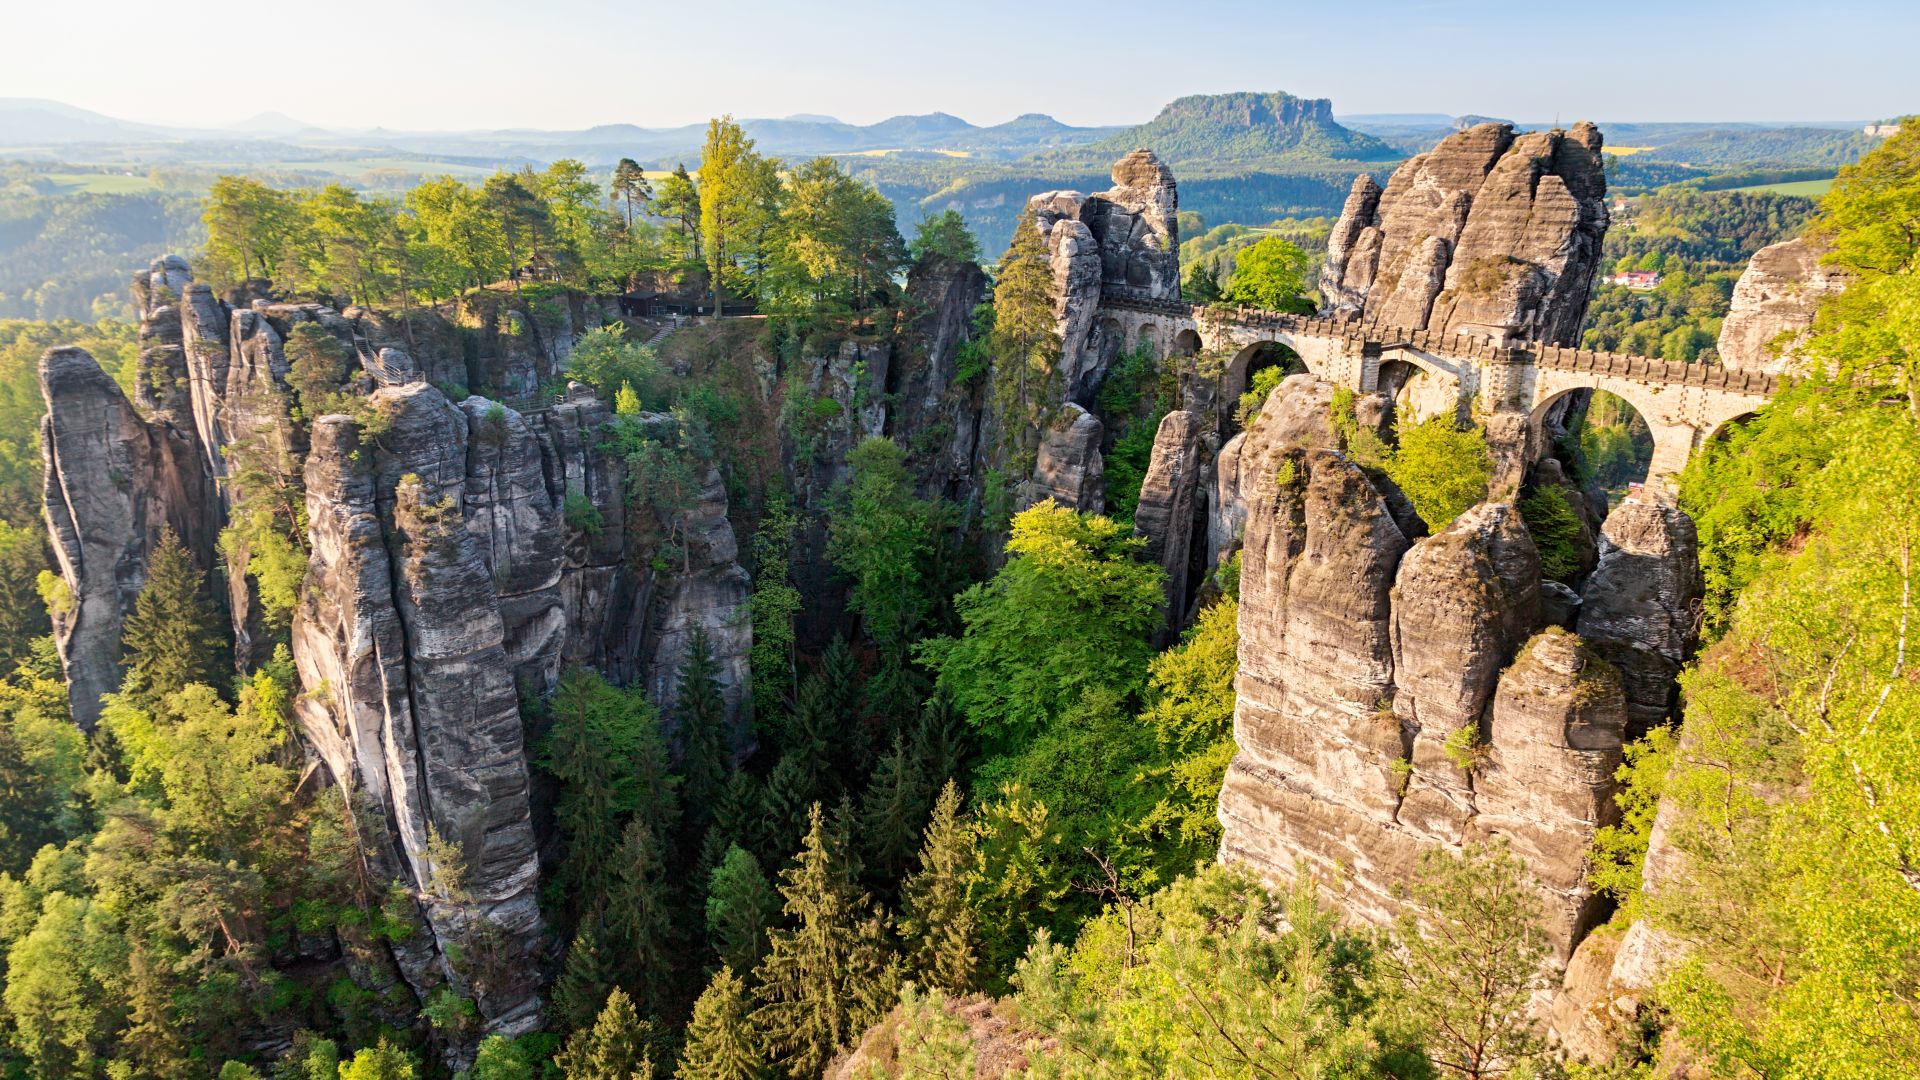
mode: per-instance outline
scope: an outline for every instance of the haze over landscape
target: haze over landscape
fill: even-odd
[[[68,47],[26,51],[0,71],[0,96],[44,97],[147,123],[181,124],[184,112],[218,127],[271,111],[327,128],[447,131],[523,127],[564,130],[618,122],[668,128],[724,113],[749,118],[821,113],[861,125],[903,113],[949,112],[986,125],[1038,110],[1080,127],[1137,123],[1172,97],[1266,85],[1336,101],[1345,112],[1482,113],[1539,122],[1580,117],[1631,120],[1829,121],[1877,118],[1913,87],[1899,27],[1911,12],[1894,0],[1828,5],[1815,20],[1786,0],[1612,3],[1604,9],[1500,0],[1388,0],[1356,10],[1323,4],[1228,2],[1185,12],[1135,0],[1056,3],[1042,12],[1004,0],[916,9],[869,0],[836,5],[832,19],[807,6],[755,0],[716,13],[701,6],[561,0],[531,19],[524,5],[488,0],[463,6],[456,17],[433,5],[354,0],[329,6],[325,20],[291,5],[249,11],[245,35],[273,53],[272,75],[189,61],[230,8],[198,2],[177,5],[161,20],[133,0],[90,4],[85,64]],[[30,4],[8,12],[13,38],[56,43],[74,39],[64,12]],[[1769,54],[1791,25],[1795,65],[1819,78],[1786,78],[1742,59]],[[1552,64],[1552,81],[1515,79],[1516,68]],[[1497,63],[1449,63],[1470,56],[1502,56]]]
[[[107,0],[0,13],[0,567],[0,1077],[28,1080],[1259,1080],[1911,1080],[1920,1070],[1920,286],[1920,13],[1894,3],[1189,3],[506,4],[143,5]]]

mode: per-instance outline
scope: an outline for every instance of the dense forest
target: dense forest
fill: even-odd
[[[236,674],[222,566],[199,565],[173,536],[153,549],[125,636],[126,676],[91,734],[73,725],[47,616],[73,601],[50,566],[42,509],[40,353],[80,344],[132,390],[141,344],[130,322],[0,322],[0,1067],[17,1076],[533,1080],[859,1076],[969,1076],[990,1057],[1032,1076],[1554,1077],[1904,1077],[1920,1057],[1914,959],[1920,956],[1920,783],[1911,764],[1920,700],[1909,641],[1920,488],[1920,131],[1912,126],[1842,173],[1825,201],[1686,190],[1647,196],[1608,241],[1609,264],[1664,272],[1652,294],[1599,289],[1587,345],[1694,361],[1710,347],[1742,261],[1761,245],[1808,230],[1856,280],[1818,314],[1808,376],[1692,460],[1678,497],[1698,525],[1706,644],[1681,677],[1685,718],[1635,741],[1621,770],[1620,817],[1589,854],[1616,935],[1637,921],[1690,944],[1606,1066],[1579,1064],[1548,1042],[1530,1002],[1555,982],[1526,865],[1501,842],[1427,855],[1408,890],[1414,916],[1376,928],[1343,919],[1336,880],[1282,890],[1219,861],[1218,795],[1233,751],[1240,594],[1236,561],[1205,580],[1191,625],[1167,641],[1164,578],[1130,521],[1169,388],[1197,373],[1145,349],[1114,362],[1108,515],[1012,499],[1050,422],[1059,352],[1047,251],[1033,228],[985,230],[958,192],[925,198],[907,236],[895,223],[902,197],[831,157],[783,163],[716,119],[695,167],[655,176],[626,161],[605,179],[576,162],[422,183],[396,197],[222,177],[196,209],[205,234],[195,272],[218,288],[390,311],[513,310],[530,327],[575,297],[639,290],[718,308],[745,299],[765,318],[696,324],[649,342],[621,320],[583,329],[539,402],[584,383],[612,408],[598,439],[626,464],[628,529],[654,529],[663,573],[684,557],[705,468],[722,475],[752,586],[751,752],[733,742],[710,642],[698,638],[680,666],[672,708],[584,664],[523,704],[542,825],[540,910],[550,938],[540,1030],[492,1035],[453,983],[418,1003],[382,958],[420,932],[407,888],[374,874],[353,793],[318,782],[297,730],[287,622],[306,580],[304,480],[258,447],[232,450],[249,492],[220,550],[245,553],[277,646]],[[908,276],[982,261],[981,233],[999,256],[953,381],[985,406],[998,464],[980,499],[962,504],[921,478],[926,450],[879,434],[850,439],[816,484],[831,426],[862,408],[801,386],[799,359],[877,340],[916,318]],[[1187,295],[1274,308],[1307,306],[1330,207],[1292,185],[1343,192],[1332,177],[1273,177],[1240,196],[1255,213],[1188,200]],[[1492,467],[1482,430],[1445,417],[1376,437],[1345,393],[1327,418],[1344,456],[1387,478],[1435,533],[1485,498]],[[348,356],[321,334],[293,335],[285,381],[300,442],[330,413],[378,440],[384,417],[353,394]],[[432,898],[457,903],[468,883],[456,840],[431,836]],[[456,950],[472,984],[495,978],[499,943],[477,924]],[[1641,872],[1660,808],[1677,869],[1649,889]],[[1623,453],[1592,442],[1566,455],[1593,481]],[[1546,557],[1568,512],[1522,509]],[[1237,420],[1250,427],[1285,370],[1255,381]],[[567,510],[581,535],[608,527],[584,499]],[[446,507],[415,507],[422,532],[445,526]],[[1603,398],[1593,430],[1628,426]],[[130,230],[111,241],[144,251],[159,240]]]

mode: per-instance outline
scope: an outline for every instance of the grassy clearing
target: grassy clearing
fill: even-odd
[[[1750,193],[1764,193],[1811,198],[1820,198],[1826,195],[1833,185],[1833,178],[1778,183],[1727,189],[1731,191]]]
[[[1619,156],[1631,156],[1637,154],[1649,152],[1657,148],[1652,146],[1623,146],[1607,145],[1604,152]]]
[[[53,186],[52,194],[94,194],[117,195],[138,194],[155,190],[156,186],[151,177],[144,175],[125,175],[114,173],[50,173],[41,178]]]

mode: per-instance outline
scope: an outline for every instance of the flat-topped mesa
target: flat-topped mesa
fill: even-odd
[[[1578,339],[1608,222],[1600,131],[1584,121],[1567,130],[1516,134],[1510,124],[1485,123],[1458,133],[1398,167],[1384,189],[1367,176],[1357,178],[1330,239],[1320,285],[1331,313],[1366,317],[1397,326],[1573,345]]]

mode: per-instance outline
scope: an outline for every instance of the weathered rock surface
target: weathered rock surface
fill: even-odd
[[[1400,166],[1383,189],[1366,177],[1357,179],[1332,234],[1320,286],[1333,312],[1377,318],[1399,326],[1459,332],[1500,333],[1570,346],[1577,342],[1607,223],[1600,132],[1587,122],[1570,129],[1516,135],[1510,124],[1486,123],[1451,136]]]
[[[474,996],[489,1030],[519,1032],[538,1026],[537,963],[543,940],[537,900],[538,862],[529,804],[529,773],[515,688],[493,576],[461,506],[468,484],[468,419],[436,389],[416,384],[377,391],[372,404],[391,420],[387,437],[363,446],[351,419],[335,416],[316,421],[306,475],[311,550],[310,579],[294,621],[294,657],[305,692],[297,701],[298,722],[337,780],[364,790],[387,822],[392,849],[382,854],[420,898],[436,939],[435,972],[401,958],[408,981],[422,997],[444,977]],[[467,947],[479,919],[491,923],[507,951],[509,978],[476,982],[447,957]],[[457,844],[464,866],[464,897],[438,891],[428,843],[434,837]]]
[[[964,505],[977,498],[974,464],[981,420],[977,386],[984,381],[976,376],[969,385],[956,381],[962,349],[974,335],[974,311],[986,296],[987,276],[976,263],[929,254],[909,270],[907,288],[911,314],[893,358],[891,392],[896,403],[888,419],[887,434],[909,452],[909,464],[925,490]]]
[[[1100,451],[1104,428],[1097,416],[1072,402],[1067,402],[1044,434],[1037,453],[1034,472],[1019,501],[1023,508],[1050,498],[1063,507],[1098,514],[1104,507],[1104,467]]]
[[[1473,789],[1467,775],[1450,760],[1444,745],[1451,734],[1466,727],[1482,742],[1481,720],[1504,666],[1539,623],[1539,560],[1524,524],[1511,503],[1483,503],[1464,513],[1443,531],[1414,545],[1402,560],[1393,588],[1394,712],[1410,735],[1411,773],[1396,820],[1406,827],[1451,843],[1459,843],[1474,812]]]
[[[45,511],[56,563],[71,597],[63,610],[54,611],[55,638],[67,677],[70,706],[76,722],[90,731],[100,715],[100,695],[118,690],[122,675],[122,626],[145,582],[147,558],[164,530],[171,529],[203,568],[211,569],[216,533],[210,526],[210,511],[219,500],[195,438],[166,419],[144,420],[118,386],[83,349],[58,347],[43,355],[39,374],[47,409],[40,432],[45,471]]]
[[[1635,738],[1671,715],[1677,696],[1675,678],[1695,647],[1703,584],[1698,563],[1698,541],[1692,520],[1675,505],[1650,499],[1628,498],[1609,514],[1600,534],[1597,566],[1582,590],[1583,601],[1576,625],[1581,636],[1621,672],[1629,707],[1631,733]]]
[[[1169,411],[1159,425],[1134,516],[1135,532],[1146,540],[1143,558],[1160,566],[1166,574],[1166,621],[1160,638],[1163,645],[1177,637],[1190,603],[1196,575],[1195,557],[1204,555],[1193,550],[1194,540],[1207,537],[1206,509],[1208,461],[1211,447],[1201,418],[1188,410]]]
[[[448,318],[430,311],[395,320],[370,311],[274,301],[265,282],[217,300],[178,257],[168,257],[134,282],[143,313],[140,410],[84,351],[52,350],[42,362],[47,518],[72,604],[55,621],[78,720],[91,726],[102,694],[119,687],[122,622],[143,584],[146,559],[162,529],[173,528],[204,567],[213,567],[216,538],[242,491],[240,462],[304,472],[312,560],[292,629],[299,727],[334,779],[353,791],[376,874],[397,879],[418,899],[422,921],[407,941],[357,940],[347,933],[309,955],[336,958],[363,987],[378,991],[402,977],[418,999],[449,982],[478,1002],[486,1031],[528,1031],[539,1023],[537,986],[546,946],[534,893],[538,871],[518,692],[548,689],[566,664],[591,664],[617,683],[640,683],[669,714],[678,692],[678,668],[696,630],[711,637],[720,683],[744,739],[750,642],[748,590],[719,472],[705,467],[694,509],[682,522],[630,525],[624,460],[604,436],[612,411],[584,387],[528,415],[475,395],[456,405],[428,381],[463,382],[475,370],[529,379],[550,377],[568,341],[545,313],[520,336],[480,327],[478,360]],[[366,368],[349,381],[387,421],[381,438],[363,444],[349,417],[292,420],[287,344],[303,326],[317,326]],[[859,345],[824,358],[815,374],[822,392],[863,405],[841,418],[841,446],[883,429],[889,354],[883,343]],[[244,551],[226,557],[239,663],[256,664],[273,641],[261,629]],[[459,848],[465,878],[455,895],[427,863],[433,834]],[[490,974],[465,968],[478,942],[502,961]],[[658,558],[670,532],[682,541],[670,561]]]
[[[1178,300],[1179,292],[1177,189],[1171,171],[1149,150],[1138,149],[1122,158],[1113,168],[1114,189],[1090,196],[1074,191],[1051,191],[1031,198],[1027,207],[1047,243],[1054,277],[1057,325],[1062,342],[1061,370],[1066,398],[1089,408],[1114,351],[1093,341],[1094,316],[1103,296],[1143,300]]]
[[[1542,925],[1559,958],[1565,959],[1598,915],[1596,899],[1586,878],[1588,846],[1596,830],[1618,820],[1614,774],[1620,763],[1627,722],[1627,705],[1618,670],[1600,658],[1596,649],[1565,631],[1550,629],[1535,636],[1501,678],[1491,709],[1487,750],[1473,774],[1476,829],[1507,838],[1541,884],[1548,906]]]
[[[1828,250],[1814,239],[1802,237],[1768,246],[1755,253],[1737,283],[1716,345],[1721,365],[1738,370],[1753,370],[1776,374],[1793,372],[1800,366],[1795,352],[1804,341],[1822,300],[1845,288],[1849,275],[1819,262]]]
[[[1360,469],[1323,444],[1334,438],[1321,403],[1331,400],[1332,387],[1310,376],[1293,376],[1273,392],[1241,450],[1242,495],[1247,507],[1241,578],[1240,654],[1235,731],[1238,750],[1221,796],[1222,857],[1250,863],[1271,877],[1291,878],[1297,863],[1330,871],[1338,864],[1365,867],[1417,857],[1415,841],[1393,825],[1400,787],[1393,764],[1404,754],[1400,724],[1387,705],[1392,689],[1389,592],[1407,540]],[[1358,902],[1360,910],[1385,918],[1391,877],[1355,874],[1356,887],[1379,892]],[[1391,834],[1400,838],[1401,854],[1389,856],[1375,841]]]
[[[1587,844],[1607,813],[1627,715],[1618,672],[1591,647],[1559,629],[1536,634],[1542,620],[1538,555],[1513,505],[1494,501],[1473,507],[1436,536],[1412,543],[1374,480],[1340,454],[1329,420],[1332,386],[1310,375],[1289,377],[1272,394],[1217,485],[1245,510],[1235,745],[1221,797],[1222,858],[1248,863],[1270,877],[1289,880],[1300,868],[1339,876],[1346,911],[1382,923],[1402,909],[1394,890],[1415,875],[1422,853],[1493,835],[1508,836],[1539,878],[1549,906],[1549,934],[1563,958],[1593,917],[1582,865]],[[1450,751],[1447,736],[1463,728],[1475,737]]]

